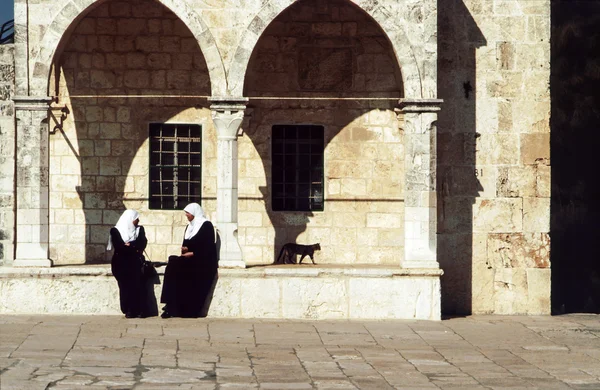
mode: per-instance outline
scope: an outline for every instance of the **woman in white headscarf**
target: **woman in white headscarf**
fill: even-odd
[[[166,269],[161,297],[161,303],[165,303],[161,317],[165,318],[174,317],[202,317],[206,315],[208,303],[207,301],[216,281],[218,264],[215,231],[211,222],[207,220],[201,206],[196,203],[191,203],[184,208],[185,215],[189,222],[186,228],[180,256],[170,256]]]
[[[144,228],[139,225],[139,214],[134,210],[126,210],[121,216],[115,226],[111,229],[107,249],[110,250],[114,249],[111,265],[112,272],[118,282],[120,297],[120,302],[121,310],[127,318],[144,317],[145,297],[145,292],[141,268],[141,261],[143,252],[147,244]]]

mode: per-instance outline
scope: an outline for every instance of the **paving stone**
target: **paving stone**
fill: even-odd
[[[420,321],[346,322],[311,322],[214,320],[206,319],[201,322],[185,320],[123,322],[110,316],[67,318],[66,334],[60,326],[63,316],[0,316],[0,326],[4,325],[0,340],[8,340],[13,347],[8,357],[0,358],[2,389],[44,389],[51,383],[53,389],[177,389],[349,389],[482,389],[600,389],[600,356],[593,347],[599,337],[588,331],[599,326],[587,318],[585,323],[574,321],[569,316],[532,318],[476,316],[465,319],[429,323]],[[279,338],[270,336],[267,332],[279,332],[295,340],[291,343],[271,343]],[[389,344],[389,340],[397,340],[408,339],[409,345]],[[312,338],[319,333],[329,333],[330,339]],[[425,336],[414,343],[411,334]],[[514,339],[508,338],[505,332],[514,332]],[[330,346],[334,337],[339,344]]]

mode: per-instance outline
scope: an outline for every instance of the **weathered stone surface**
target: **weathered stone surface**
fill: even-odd
[[[223,269],[219,271],[219,277],[208,314],[213,317],[326,319],[391,318],[438,319],[440,312],[439,293],[439,270],[404,270],[398,267],[364,266],[355,268],[306,266],[295,267],[279,266],[241,270]],[[117,283],[110,273],[110,266],[105,266],[65,267],[21,271],[9,267],[0,268],[0,292],[4,298],[0,304],[0,313],[49,313],[120,314]],[[162,284],[157,284],[154,291],[155,297],[160,298]],[[78,257],[74,254],[69,259]]]
[[[547,233],[514,233],[510,234],[489,234],[487,244],[487,257],[489,265],[494,268],[517,268],[521,269],[536,268],[549,268],[550,239]]]

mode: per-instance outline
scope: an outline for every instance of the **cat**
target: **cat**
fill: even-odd
[[[304,257],[309,256],[313,264],[317,264],[314,261],[314,250],[321,250],[320,243],[313,244],[309,245],[305,245],[292,243],[286,243],[282,248],[277,259],[274,264],[296,264],[296,256],[301,255],[300,259],[298,263],[299,265],[301,263]]]

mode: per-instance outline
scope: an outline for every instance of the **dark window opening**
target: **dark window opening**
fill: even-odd
[[[189,203],[194,202],[201,203],[201,156],[201,125],[151,123],[150,128],[150,188],[149,209],[181,210]]]
[[[272,132],[272,211],[324,211],[324,165],[323,161],[324,141],[324,126],[310,125],[273,125]]]

